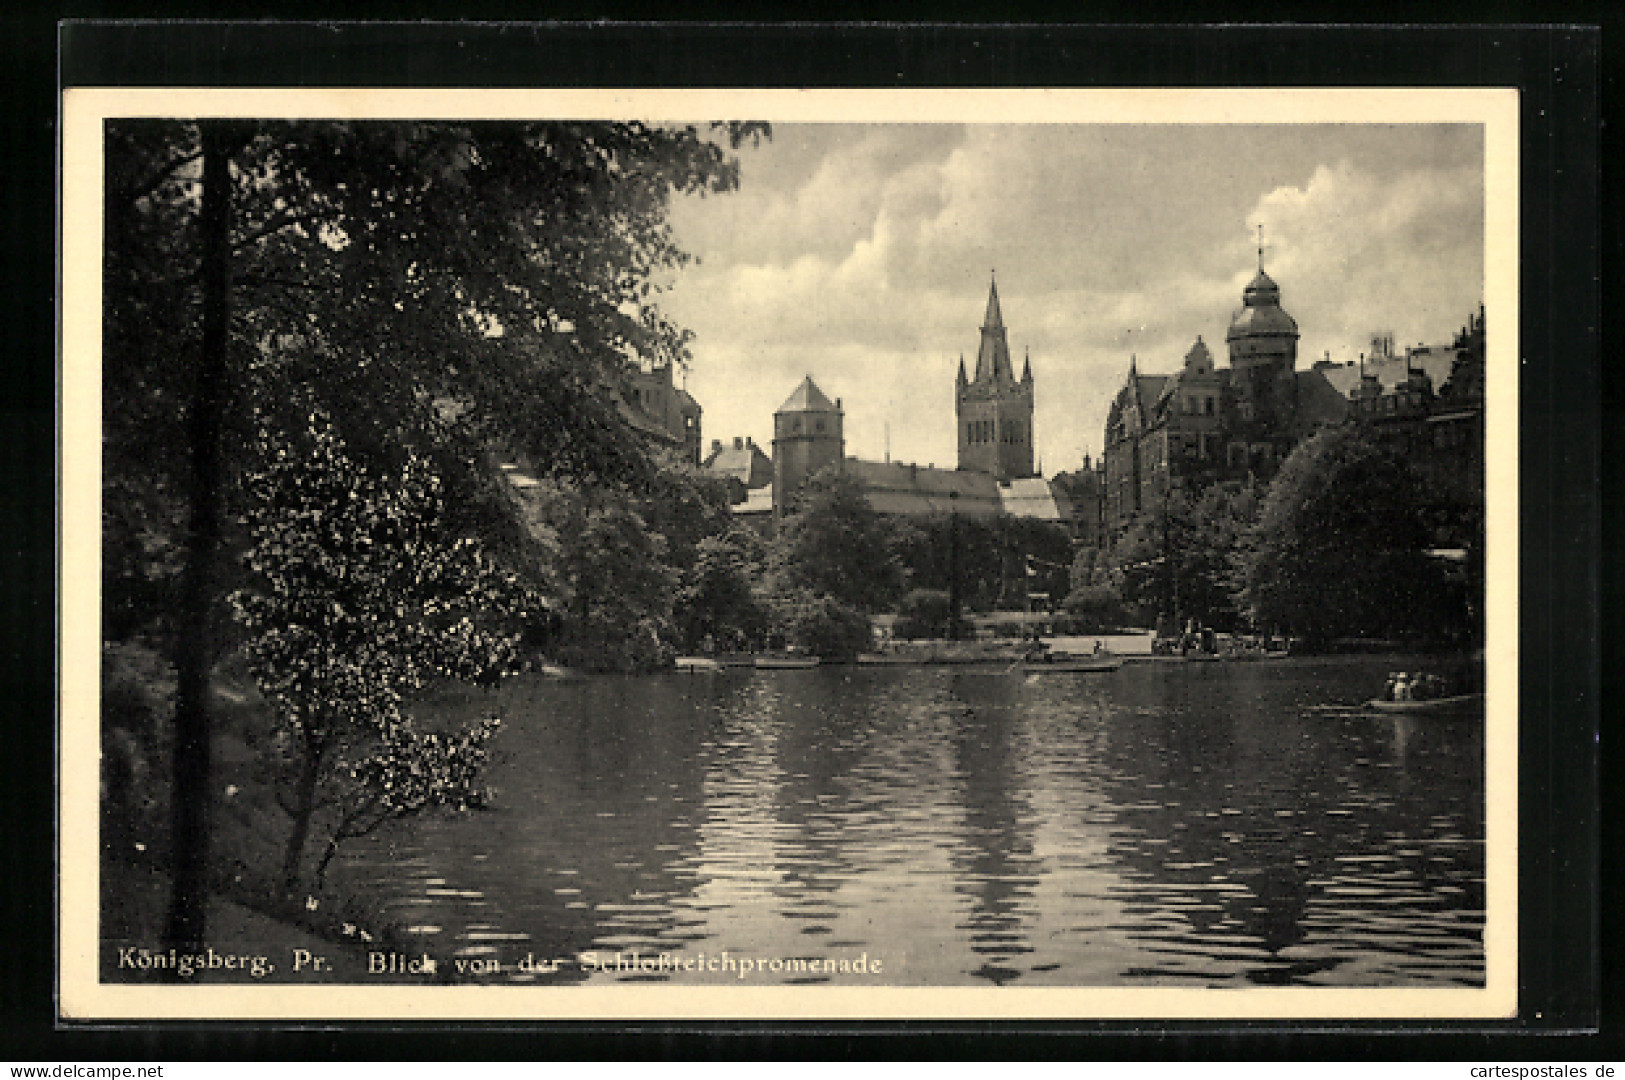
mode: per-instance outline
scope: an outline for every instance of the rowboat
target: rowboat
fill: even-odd
[[[719,672],[723,670],[723,665],[715,659],[704,657],[677,657],[674,662],[677,670],[691,672]]]
[[[768,670],[775,669],[797,669],[812,668],[818,666],[820,662],[819,658],[815,656],[757,656],[754,661],[754,666],[758,669]]]
[[[1402,714],[1433,714],[1469,711],[1473,707],[1482,703],[1485,696],[1482,692],[1438,698],[1414,700],[1395,700],[1374,699],[1366,703],[1366,707],[1380,712]]]
[[[1117,670],[1123,663],[1121,659],[1105,660],[1059,658],[1026,662],[1020,669],[1027,673],[1059,674],[1067,673],[1108,672]]]

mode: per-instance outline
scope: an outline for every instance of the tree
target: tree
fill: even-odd
[[[1031,518],[1006,517],[995,519],[992,526],[999,542],[1000,556],[997,566],[1001,573],[1000,587],[1005,606],[1012,608],[1035,607],[1033,594],[1040,593],[1059,601],[1066,593],[1073,556],[1071,539],[1066,530],[1055,522]]]
[[[682,362],[687,338],[650,303],[660,274],[683,263],[664,220],[672,192],[725,192],[738,180],[729,149],[692,128],[657,128],[636,124],[129,120],[110,124],[106,133],[103,372],[107,592],[122,633],[156,628],[170,644],[177,668],[172,841],[175,886],[167,938],[183,950],[203,944],[209,759],[208,671],[221,646],[221,550],[237,544],[231,477],[246,466],[233,449],[253,444],[244,365],[266,345],[287,338],[297,345],[283,376],[322,404],[351,456],[400,466],[405,442],[431,461],[447,486],[446,516],[486,532],[501,529],[503,503],[482,452],[496,441],[515,445],[546,471],[593,483],[630,484],[649,473],[649,461],[616,408],[615,387],[628,362]],[[406,438],[434,399],[457,403],[457,419],[433,441]],[[731,146],[764,130],[758,125],[727,125]],[[178,596],[172,623],[156,606]],[[131,536],[136,529],[171,531],[169,537]]]
[[[1065,612],[1082,625],[1083,632],[1102,633],[1118,627],[1122,621],[1122,603],[1115,590],[1107,584],[1085,584],[1075,587],[1067,596],[1064,603]]]
[[[898,613],[892,629],[894,636],[903,640],[926,638],[946,638],[955,639],[971,636],[971,626],[962,619],[956,633],[949,625],[951,610],[950,596],[946,591],[930,589],[915,589],[908,592],[898,606]]]
[[[1005,593],[1006,560],[1010,557],[1005,535],[991,521],[961,513],[912,519],[893,519],[886,523],[891,534],[891,549],[908,588],[950,591],[950,576],[955,577],[963,607],[972,610],[991,610]]]
[[[858,483],[830,467],[810,479],[795,510],[781,521],[771,556],[773,573],[789,588],[798,588],[833,598],[854,609],[868,614],[883,609],[896,600],[903,578],[892,549],[890,529],[869,504]]]
[[[768,602],[773,632],[787,643],[822,658],[834,660],[849,660],[873,646],[872,626],[867,612],[833,597],[798,588],[771,598]]]
[[[636,670],[667,660],[678,572],[670,565],[666,539],[649,527],[633,498],[623,491],[590,488],[561,479],[540,482],[526,497],[527,516],[546,557],[546,579],[549,590],[563,600],[564,619],[561,647],[555,650],[567,661],[590,668]]]
[[[740,529],[719,536],[706,538],[697,545],[697,556],[678,590],[674,616],[681,639],[690,650],[701,646],[708,640],[717,648],[738,648],[763,638],[768,619],[751,586],[756,567],[754,535]]]
[[[1249,484],[1211,484],[1192,501],[1185,544],[1176,565],[1186,613],[1209,628],[1232,629],[1242,617],[1240,561],[1261,505],[1256,486]]]
[[[1211,629],[1233,626],[1239,618],[1237,598],[1240,588],[1237,563],[1257,513],[1258,497],[1252,485],[1214,484],[1193,492],[1179,487],[1159,497],[1137,514],[1102,566],[1092,563],[1088,582],[1080,582],[1075,565],[1073,584],[1106,585],[1115,587],[1122,601],[1139,621],[1157,621],[1163,630],[1177,632],[1191,619]]]
[[[1444,586],[1438,569],[1424,553],[1429,541],[1420,486],[1401,456],[1352,425],[1320,432],[1298,446],[1283,465],[1262,504],[1243,559],[1244,599],[1252,618],[1261,627],[1286,631],[1320,644],[1340,636],[1421,633],[1437,628]]]
[[[440,480],[422,458],[410,457],[398,475],[379,475],[352,459],[324,411],[311,407],[306,431],[295,438],[274,427],[258,441],[260,465],[246,477],[255,495],[248,560],[254,585],[233,594],[234,607],[251,634],[246,652],[261,692],[278,714],[287,747],[283,805],[292,819],[282,870],[290,890],[301,884],[303,858],[318,817],[325,818],[325,851],[315,871],[318,881],[341,843],[391,820],[438,806],[466,808],[480,801],[479,774],[495,718],[451,731],[421,731],[404,710],[411,694],[440,679],[486,682],[514,668],[519,635],[534,600],[513,576],[497,570],[473,539],[447,534]]]

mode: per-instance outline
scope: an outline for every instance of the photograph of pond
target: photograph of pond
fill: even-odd
[[[1514,210],[1505,168],[1517,101],[1497,92],[1299,97],[1212,90],[1171,99],[1105,92],[913,96],[496,94],[484,102],[334,98],[213,99],[68,93],[67,209],[88,307],[63,338],[77,436],[98,449],[80,519],[98,536],[77,657],[96,676],[64,708],[65,865],[64,954],[91,1013],[388,1015],[408,990],[460,1015],[862,1015],[861,991],[905,1015],[1161,1015],[1160,994],[1246,990],[1222,1008],[1269,1015],[1505,1015],[1513,988],[1516,683],[1514,502],[1506,388],[1516,378]]]

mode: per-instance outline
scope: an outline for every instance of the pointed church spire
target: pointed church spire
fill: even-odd
[[[1263,258],[1264,247],[1263,238],[1263,227],[1261,222],[1257,227],[1258,229],[1258,268],[1260,273],[1264,271]]]
[[[980,383],[987,381],[1006,384],[1016,381],[1008,349],[1006,329],[1003,323],[995,281],[991,283],[986,312],[981,330],[981,339],[975,370],[974,382]]]
[[[990,292],[982,329],[1003,329],[1002,316],[1000,308],[996,286],[996,275],[990,281]]]
[[[1032,376],[1030,364],[1030,346],[1024,349],[1024,367],[1021,379],[1023,383],[1032,383]]]
[[[967,384],[967,376],[964,358],[962,352],[959,358],[959,362],[957,378],[957,382],[962,385]]]

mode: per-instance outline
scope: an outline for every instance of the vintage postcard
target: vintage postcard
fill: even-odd
[[[69,89],[63,96],[60,1011],[65,1020],[1495,1019],[1517,1014],[1518,98],[1516,90],[462,91]]]

